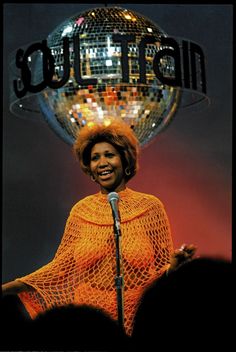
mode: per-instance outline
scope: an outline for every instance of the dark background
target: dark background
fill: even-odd
[[[160,198],[164,204],[169,217],[175,247],[179,247],[182,243],[194,243],[198,248],[198,254],[231,259],[231,241],[232,123],[232,42],[233,6],[220,4],[124,4],[118,3],[115,5],[139,12],[152,20],[171,36],[184,38],[198,43],[203,49],[206,57],[207,93],[211,101],[209,106],[203,110],[192,108],[180,109],[169,127],[162,133],[142,152],[140,160],[140,169],[135,179],[127,185],[139,191],[153,194]],[[19,48],[44,39],[53,29],[67,18],[89,8],[105,6],[101,3],[87,4],[45,4],[41,3],[25,4],[4,3],[3,8],[3,170],[2,250],[3,282],[25,275],[45,264],[52,259],[62,236],[66,219],[72,206],[82,197],[98,191],[98,187],[83,174],[68,145],[57,137],[55,133],[44,122],[18,118],[9,112],[9,65],[10,53]]]

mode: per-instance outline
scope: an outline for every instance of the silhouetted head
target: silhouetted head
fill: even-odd
[[[1,348],[8,350],[19,350],[23,348],[27,345],[26,333],[27,332],[31,322],[31,319],[17,295],[8,295],[1,297],[1,311],[0,315],[1,319]]]
[[[45,312],[40,314],[34,321],[34,333],[40,337],[40,344],[38,347],[44,348],[69,350],[67,349],[77,350],[96,351],[100,350],[107,351],[120,351],[122,347],[128,343],[129,339],[120,329],[117,322],[110,317],[107,313],[94,307],[85,305],[78,306],[70,304],[70,305],[54,308]]]
[[[204,258],[197,258],[180,266],[176,271],[171,272],[168,276],[164,275],[153,283],[143,294],[135,319],[134,328],[132,338],[134,342],[135,346],[157,346],[165,341],[164,345],[170,348],[177,348],[177,344],[198,348],[215,348],[221,345],[227,344],[229,340],[225,331],[226,326],[230,331],[229,315],[231,310],[232,300],[232,267],[231,263],[222,259]]]

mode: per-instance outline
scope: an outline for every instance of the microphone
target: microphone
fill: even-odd
[[[119,229],[120,218],[118,210],[118,205],[119,197],[118,193],[114,192],[110,192],[107,198],[111,206],[112,210],[112,212],[114,220],[116,226],[117,226],[117,224]]]

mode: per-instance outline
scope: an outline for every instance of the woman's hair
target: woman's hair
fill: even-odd
[[[114,120],[107,126],[101,124],[97,124],[90,127],[87,125],[81,128],[79,131],[75,142],[73,148],[74,151],[79,160],[81,168],[85,173],[90,175],[91,173],[90,167],[91,153],[92,148],[96,143],[105,142],[109,143],[114,146],[119,153],[121,157],[122,164],[125,171],[127,167],[130,173],[128,176],[125,172],[124,177],[127,182],[130,179],[136,174],[138,167],[138,163],[139,143],[137,138],[131,128],[124,122],[120,120]]]

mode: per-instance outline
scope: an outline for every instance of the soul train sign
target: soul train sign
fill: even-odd
[[[102,7],[88,10],[82,13],[76,14],[63,22],[43,40],[17,50],[13,62],[13,73],[10,98],[10,110],[16,115],[32,118],[42,116],[48,124],[60,138],[70,145],[74,143],[78,130],[84,126],[100,123],[107,125],[114,119],[122,119],[133,129],[142,146],[146,144],[169,125],[186,96],[186,91],[189,95],[191,105],[206,98],[206,81],[204,52],[199,45],[191,41],[168,36],[160,27],[150,20],[137,12],[117,7]]]
[[[206,93],[206,86],[205,63],[204,54],[202,48],[197,44],[190,41],[182,40],[182,50],[178,43],[174,38],[161,36],[158,44],[155,37],[151,36],[145,36],[140,41],[138,46],[139,52],[139,75],[138,84],[146,84],[146,69],[145,50],[147,44],[157,44],[160,48],[155,54],[153,58],[153,71],[160,82],[165,85],[195,90],[200,88],[205,95]],[[37,93],[48,87],[52,89],[57,89],[62,87],[69,81],[71,64],[69,58],[69,38],[63,38],[63,55],[64,59],[63,70],[63,77],[59,80],[53,80],[55,73],[55,61],[50,49],[47,45],[47,40],[33,44],[26,50],[19,49],[16,54],[16,66],[21,72],[21,80],[23,84],[23,88],[19,90],[17,80],[13,81],[15,94],[19,98],[24,97],[27,92],[33,93]],[[122,83],[130,83],[128,48],[128,44],[135,41],[135,35],[130,35],[112,34],[112,41],[121,44],[121,51]],[[73,50],[75,54],[74,63],[74,74],[77,84],[81,86],[97,85],[98,81],[96,78],[84,79],[81,75],[80,42],[79,36],[73,37]],[[34,52],[41,52],[42,58],[42,64],[43,80],[37,84],[32,84],[31,79],[31,72],[29,66],[29,59]],[[174,77],[165,76],[161,69],[161,60],[165,57],[171,57],[174,62]],[[201,87],[197,86],[197,59],[200,64],[201,79],[200,83]]]

